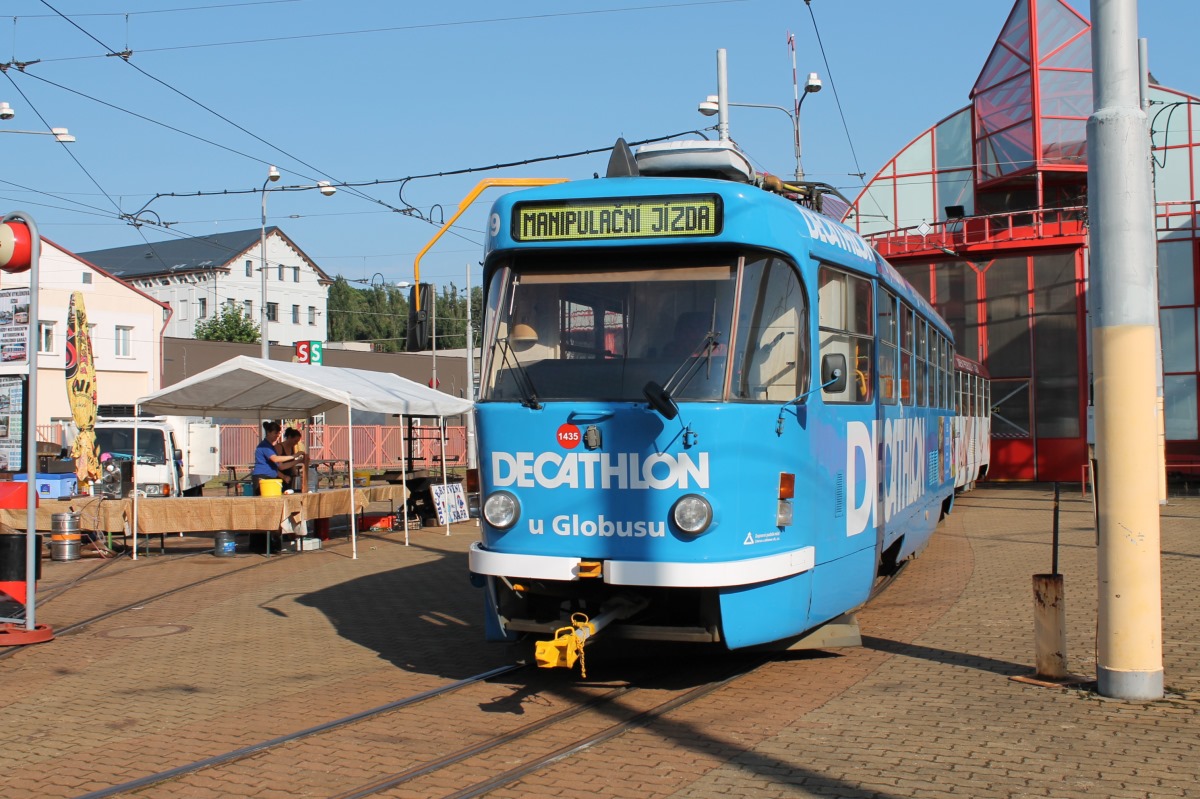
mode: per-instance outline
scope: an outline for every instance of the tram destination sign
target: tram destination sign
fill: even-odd
[[[644,238],[715,236],[722,230],[722,205],[718,195],[680,195],[665,197],[638,197],[564,200],[549,202],[521,202],[513,207],[512,236],[515,241],[535,242]]]

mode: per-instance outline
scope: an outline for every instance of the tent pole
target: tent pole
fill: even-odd
[[[443,477],[443,485],[445,489],[448,484],[448,473],[446,461],[445,442],[445,417],[439,417],[439,439],[441,462]],[[450,536],[450,517],[449,508],[447,508],[446,519],[446,535]],[[446,492],[442,495],[446,497]]]
[[[348,460],[348,468],[350,500],[350,525],[352,544],[352,559],[357,559],[357,537],[355,495],[354,462],[352,408],[348,402],[346,406],[347,412]]]
[[[133,501],[133,554],[132,559],[136,561],[138,552],[138,539],[139,525],[138,521],[139,501],[137,483],[137,463],[139,430],[140,404],[134,403],[134,418],[132,452],[131,477]]]
[[[401,447],[402,459],[401,463],[402,483],[404,494],[402,501],[405,545],[409,546],[409,522],[408,507],[407,468],[409,464],[409,460],[407,454],[404,431],[405,427],[405,420],[402,415],[400,425]]]

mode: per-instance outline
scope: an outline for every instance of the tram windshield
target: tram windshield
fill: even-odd
[[[794,269],[774,255],[704,251],[665,259],[661,252],[642,255],[622,254],[583,260],[573,253],[520,254],[492,274],[485,327],[488,345],[481,395],[483,401],[511,401],[534,405],[544,400],[643,401],[643,389],[650,380],[667,387],[675,400],[789,400],[795,397],[801,370],[797,368],[805,303]],[[742,273],[742,302],[737,302],[738,273]]]

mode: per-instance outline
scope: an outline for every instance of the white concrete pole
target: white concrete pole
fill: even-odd
[[[718,88],[718,133],[720,141],[725,142],[730,141],[728,109],[728,95],[726,50],[722,48],[717,50]]]
[[[1125,699],[1157,699],[1163,695],[1160,538],[1156,467],[1155,326],[1157,311],[1154,272],[1156,246],[1152,213],[1151,158],[1145,115],[1140,104],[1136,0],[1091,0],[1094,112],[1087,122],[1090,238],[1096,447],[1099,472],[1099,514],[1097,676],[1100,695]]]
[[[472,322],[470,264],[466,268],[466,336],[467,358],[467,385],[468,397],[473,403],[476,399],[474,389],[474,369],[473,326]],[[476,438],[474,408],[465,415],[466,429],[467,462],[469,469],[477,469]]]

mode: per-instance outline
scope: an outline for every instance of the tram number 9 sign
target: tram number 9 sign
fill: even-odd
[[[32,243],[31,234],[28,226],[21,222],[5,222],[0,224],[0,270],[10,273],[19,273],[29,270],[32,264]]]
[[[723,208],[717,195],[681,195],[668,197],[637,197],[581,200],[576,199],[553,202],[519,203],[513,207],[512,239],[524,242],[612,239],[713,236],[721,232]]]

